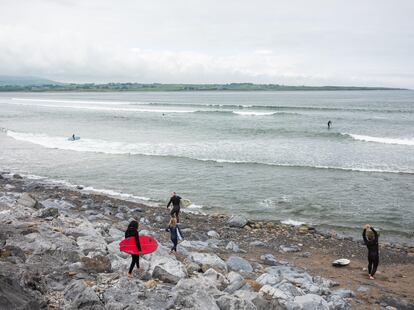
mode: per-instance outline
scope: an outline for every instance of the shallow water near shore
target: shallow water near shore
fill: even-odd
[[[257,92],[235,93],[230,92],[144,93],[0,93],[0,127],[5,128],[0,134],[0,168],[67,181],[76,184],[126,193],[157,202],[165,201],[173,190],[192,200],[197,210],[242,213],[251,218],[303,222],[356,235],[362,225],[368,222],[382,230],[382,238],[412,243],[414,227],[414,91],[333,91],[329,92]],[[74,133],[82,138],[78,141],[66,140]],[[333,122],[333,128],[327,131],[326,124],[329,119]]]

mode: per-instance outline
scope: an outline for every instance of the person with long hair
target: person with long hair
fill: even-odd
[[[173,246],[170,251],[170,253],[173,253],[173,251],[177,252],[177,247],[179,236],[180,236],[182,240],[183,236],[180,228],[178,224],[177,226],[177,219],[173,216],[172,216],[169,223],[168,228],[167,226],[166,231],[170,232],[170,235]]]
[[[378,234],[376,230],[371,226],[367,223],[364,227],[363,234],[362,234],[364,242],[368,249],[368,270],[369,278],[373,280],[378,266],[379,264],[379,255],[378,238]]]
[[[125,238],[134,237],[135,237],[137,247],[139,252],[141,252],[141,245],[140,245],[138,229],[139,225],[137,221],[133,220],[134,221],[131,221],[125,233]],[[139,255],[135,254],[131,254],[132,258],[132,259],[128,274],[128,277],[132,278],[132,272],[136,264],[138,270],[143,270],[140,268],[139,261]]]

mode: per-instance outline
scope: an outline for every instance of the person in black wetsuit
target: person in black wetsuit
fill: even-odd
[[[331,128],[332,124],[331,120],[329,120],[327,124],[329,130]]]
[[[134,237],[135,237],[137,247],[140,252],[141,250],[141,246],[139,240],[138,227],[139,225],[137,221],[133,220],[134,221],[131,221],[125,233],[125,238]],[[128,277],[132,278],[132,272],[135,265],[137,266],[138,270],[141,270],[139,263],[139,255],[131,254],[132,258],[132,259],[128,274]]]
[[[368,249],[368,269],[369,277],[370,279],[374,279],[374,275],[375,275],[379,262],[378,236],[378,234],[374,228],[368,224],[367,223],[364,227],[363,234],[362,234],[364,242],[366,245]]]
[[[167,210],[172,203],[173,207],[170,213],[171,217],[175,217],[177,219],[177,223],[179,223],[180,202],[181,199],[182,198],[175,193],[177,192],[173,192],[171,197],[167,205]]]
[[[177,246],[179,239],[179,235],[183,238],[182,232],[177,224],[177,220],[175,217],[171,217],[171,219],[169,223],[169,225],[166,229],[166,231],[170,232],[171,241],[173,242],[173,246],[170,251],[170,253],[173,253],[173,251],[177,252]]]

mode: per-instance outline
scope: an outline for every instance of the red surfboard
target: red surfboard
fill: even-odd
[[[158,245],[156,240],[152,237],[143,235],[144,236],[139,236],[139,239],[141,247],[141,251],[138,251],[138,249],[136,243],[135,237],[130,237],[126,238],[120,242],[119,247],[120,245],[120,251],[130,254],[148,254],[153,252],[157,250]]]

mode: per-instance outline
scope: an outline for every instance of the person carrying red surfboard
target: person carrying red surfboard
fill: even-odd
[[[177,221],[178,224],[179,222],[180,203],[180,201],[182,198],[175,193],[177,192],[173,192],[169,201],[167,205],[167,210],[172,203],[173,207],[170,214],[172,216],[170,217],[175,217]]]
[[[139,239],[138,228],[139,225],[137,221],[133,220],[134,221],[131,221],[125,233],[125,238],[134,237],[135,237],[137,247],[140,252],[142,251]],[[132,272],[134,268],[135,264],[137,266],[138,270],[141,270],[139,263],[139,255],[135,254],[131,254],[132,258],[132,259],[128,274],[128,277],[132,278]]]
[[[177,247],[179,236],[183,237],[181,230],[177,224],[177,220],[175,217],[171,217],[169,224],[169,225],[166,229],[166,231],[170,232],[171,240],[173,242],[173,246],[170,251],[170,253],[173,253],[173,251],[177,252]]]

